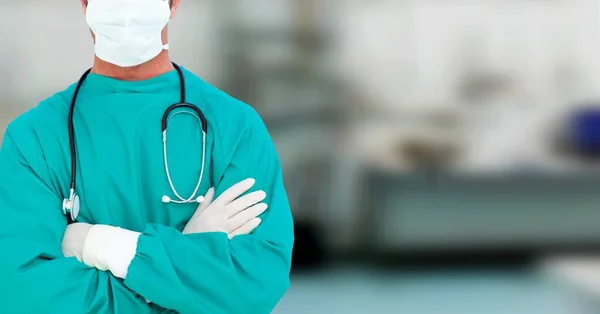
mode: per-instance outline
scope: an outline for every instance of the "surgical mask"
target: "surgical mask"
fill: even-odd
[[[167,0],[90,0],[87,7],[86,18],[88,24],[95,36],[95,53],[98,58],[109,63],[122,67],[130,67],[142,64],[156,57],[164,50],[168,50],[168,44],[163,45],[161,36],[161,32],[169,22],[171,13],[170,6]]]

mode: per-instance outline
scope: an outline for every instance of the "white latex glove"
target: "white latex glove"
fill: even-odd
[[[79,261],[83,262],[83,253],[84,249],[85,241],[89,232],[92,227],[92,225],[85,223],[75,223],[67,226],[62,243],[61,248],[63,253],[65,257],[76,257]]]
[[[255,183],[255,179],[247,179],[236,184],[228,189],[213,202],[214,194],[214,188],[209,189],[205,196],[205,200],[198,208],[183,230],[183,234],[191,234],[209,232],[222,232],[228,234],[230,239],[238,235],[249,234],[260,225],[261,219],[257,217],[265,212],[268,206],[266,203],[259,203],[267,197],[265,191],[256,191],[243,196],[240,196],[250,189]]]
[[[137,241],[140,233],[116,227],[105,225],[93,225],[85,223],[75,223],[67,226],[61,247],[63,253],[65,257],[76,257],[80,262],[103,271],[110,271],[116,276],[120,278],[125,278],[128,267],[135,255],[137,247]]]

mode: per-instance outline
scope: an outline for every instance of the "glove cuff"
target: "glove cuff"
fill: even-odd
[[[103,271],[110,271],[116,277],[123,279],[126,277],[128,268],[136,253],[137,249],[137,243],[140,233],[116,227],[104,225],[94,225],[90,230],[86,238],[83,250],[83,262],[87,265]]]
[[[140,235],[140,233],[120,228],[114,228],[113,232],[110,233],[108,239],[107,264],[109,269],[114,276],[123,279],[125,279],[127,275],[128,269],[137,252],[137,243]]]
[[[114,227],[102,225],[94,225],[90,230],[85,240],[83,251],[83,261],[86,265],[99,269],[97,270],[108,271],[107,257],[109,234],[113,232]]]

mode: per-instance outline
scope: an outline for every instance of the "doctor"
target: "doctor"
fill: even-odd
[[[13,121],[6,130],[0,154],[0,313],[154,313],[265,314],[270,312],[288,288],[293,240],[293,223],[276,151],[262,120],[251,107],[225,94],[168,59],[167,24],[178,8],[180,0],[81,0],[95,42],[95,58],[91,73]],[[191,104],[169,112],[168,107],[182,102]]]

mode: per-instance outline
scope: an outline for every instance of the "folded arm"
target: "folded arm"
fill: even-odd
[[[65,258],[61,251],[61,242],[66,226],[66,219],[60,211],[62,199],[57,192],[43,182],[50,182],[49,174],[39,144],[32,141],[15,141],[9,128],[6,133],[0,153],[0,244],[0,282],[0,313],[151,313],[154,309],[145,302],[144,298],[127,288],[123,283],[108,272],[104,272],[89,267],[73,258]],[[18,135],[27,136],[21,131]]]
[[[250,192],[258,190],[265,190],[267,197],[264,201],[270,206],[261,217],[262,222],[252,235],[242,235],[229,240],[226,233],[202,233],[185,235],[174,228],[150,224],[140,233],[121,230],[120,242],[136,243],[129,251],[134,250],[135,254],[127,253],[126,245],[109,246],[109,267],[114,274],[125,279],[125,285],[154,303],[181,313],[241,314],[269,314],[288,288],[293,240],[293,223],[288,200],[284,189],[280,164],[273,144],[261,119],[256,115],[256,121],[246,131],[233,155],[224,175],[216,187],[218,195],[236,183],[250,177],[257,180]]]

